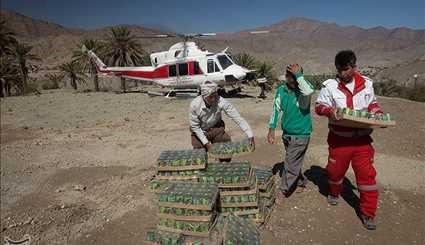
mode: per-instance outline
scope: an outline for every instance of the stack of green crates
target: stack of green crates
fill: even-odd
[[[238,141],[232,141],[226,142],[214,143],[212,149],[209,153],[210,157],[215,158],[225,158],[252,152],[253,150],[248,139],[244,139],[246,140]]]
[[[233,213],[237,215],[255,215],[259,213],[258,204],[258,191],[255,174],[249,162],[233,162],[229,163],[209,163],[208,167],[200,173],[198,181],[206,183],[214,183],[218,184],[220,191],[219,207],[221,214],[225,216]]]
[[[232,215],[229,215],[225,220],[224,228],[223,241],[223,245],[241,245],[239,244],[248,245],[259,245],[260,243],[259,233],[254,225],[246,219]]]
[[[269,207],[273,205],[274,204],[276,187],[275,180],[274,176],[271,170],[267,169],[257,168],[255,168],[255,172],[257,179],[259,191],[259,198],[260,202],[265,203],[265,205]]]
[[[162,152],[157,161],[158,169],[156,180],[160,180],[177,181],[194,180],[196,181],[200,170],[206,168],[207,156],[207,152],[203,149],[192,149],[190,150],[184,150],[166,151]]]
[[[216,216],[215,207],[219,191],[217,185],[213,184],[193,183],[173,183],[163,189],[159,194],[159,220],[158,230],[178,233],[186,235],[204,237],[208,237]]]
[[[145,242],[147,244],[151,244],[160,245],[158,244],[165,245],[179,245],[183,244],[183,238],[181,234],[179,234],[164,232],[155,230],[151,230],[147,232],[147,238]]]

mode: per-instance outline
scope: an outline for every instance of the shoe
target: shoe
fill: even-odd
[[[377,226],[375,221],[373,217],[370,217],[362,214],[361,217],[362,222],[364,227],[368,230],[376,230]]]
[[[284,200],[286,197],[286,192],[284,191],[278,190],[276,193],[275,203],[278,205],[279,205],[283,204]]]
[[[330,195],[328,195],[327,200],[330,205],[334,206],[338,204],[339,197],[334,196]]]
[[[300,185],[296,188],[295,193],[300,194],[298,193],[302,193],[306,190],[306,186],[304,185]]]

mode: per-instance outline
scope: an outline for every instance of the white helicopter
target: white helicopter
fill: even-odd
[[[253,79],[255,76],[255,71],[243,67],[236,64],[226,52],[227,48],[218,53],[214,53],[202,50],[197,46],[195,42],[188,42],[188,38],[194,38],[204,36],[213,36],[218,35],[215,33],[207,33],[203,34],[191,34],[179,35],[162,34],[150,36],[145,36],[142,38],[184,37],[184,42],[177,43],[170,47],[168,51],[152,53],[150,56],[151,66],[131,67],[107,67],[95,53],[83,46],[83,52],[88,52],[89,56],[93,59],[97,67],[97,71],[99,75],[105,75],[122,77],[137,80],[154,82],[162,87],[170,88],[173,93],[177,90],[183,91],[186,89],[193,92],[199,89],[200,84],[206,81],[211,81],[217,83],[220,87],[229,86],[234,86],[248,79]],[[254,31],[250,34],[265,33],[264,31],[256,32]]]

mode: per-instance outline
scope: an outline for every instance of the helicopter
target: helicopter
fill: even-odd
[[[87,52],[96,65],[98,74],[101,75],[123,77],[143,81],[150,81],[162,87],[172,89],[168,92],[182,91],[187,90],[192,92],[199,89],[200,85],[206,81],[214,82],[223,89],[226,86],[232,86],[234,89],[240,91],[240,87],[235,88],[234,87],[247,80],[251,80],[255,78],[255,70],[250,70],[235,63],[232,59],[230,55],[226,53],[227,48],[217,53],[213,53],[199,48],[196,44],[188,39],[206,36],[216,36],[216,33],[206,33],[202,34],[162,34],[146,36],[140,38],[155,38],[178,37],[183,37],[185,41],[174,44],[167,51],[151,53],[150,58],[151,66],[125,67],[109,67],[92,51],[83,46],[82,48],[83,52]],[[251,34],[266,33],[263,31],[253,31]]]

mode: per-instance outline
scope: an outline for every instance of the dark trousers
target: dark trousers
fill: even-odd
[[[225,131],[225,126],[224,121],[220,121],[220,122],[215,125],[215,126],[208,129],[205,135],[207,138],[211,143],[226,142],[231,141],[231,137]],[[204,147],[199,139],[194,132],[191,132],[191,142],[194,149],[198,149]]]
[[[284,136],[283,140],[286,152],[285,159],[281,181],[280,189],[284,192],[289,192],[297,186],[304,186],[307,181],[305,177],[302,172],[303,163],[304,157],[308,147],[309,142],[309,138],[298,138],[291,136]]]

